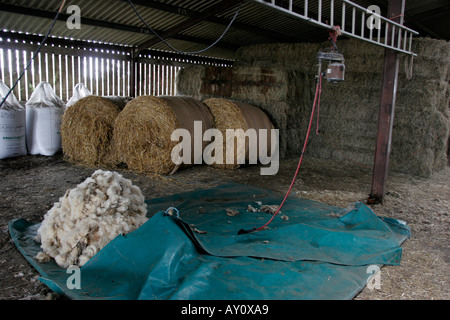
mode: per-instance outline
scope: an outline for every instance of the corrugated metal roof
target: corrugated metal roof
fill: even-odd
[[[322,29],[299,20],[278,14],[266,8],[251,2],[244,2],[235,23],[217,46],[201,55],[233,59],[237,48],[246,45],[275,42],[324,41],[328,34]],[[122,0],[79,0],[75,1],[66,1],[65,7],[74,4],[81,8],[81,30],[67,28],[65,21],[57,21],[52,33],[55,36],[133,46],[138,46],[155,37],[148,31],[127,2]],[[178,26],[226,1],[214,0],[209,1],[199,0],[172,0],[144,1],[134,0],[136,7],[146,22],[161,33]],[[61,0],[23,0],[11,1],[1,0],[0,13],[1,29],[20,31],[35,34],[45,34]],[[406,0],[405,25],[421,31],[421,35],[439,36],[449,40],[449,30],[442,30],[442,22],[448,20],[450,10],[448,0]],[[226,23],[232,19],[238,6],[235,5],[168,38],[169,42],[179,50],[188,51],[196,51],[204,48],[218,38],[226,28]],[[364,7],[373,4],[374,0],[354,0],[354,2]],[[159,42],[152,45],[152,49],[170,50],[165,44]],[[442,21],[434,27],[430,18],[434,14],[438,15]],[[327,17],[329,13],[329,2],[324,0],[323,16]],[[304,0],[294,0],[294,7],[303,8]],[[314,1],[310,0],[310,11],[314,12]],[[385,4],[381,7],[383,15],[388,8]],[[387,4],[387,1],[375,1],[378,3]]]

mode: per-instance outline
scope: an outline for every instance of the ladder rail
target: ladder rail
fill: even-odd
[[[287,8],[277,5],[275,0],[246,0],[270,8],[286,15],[297,18],[327,29],[332,29],[335,23],[339,22],[339,17],[335,16],[337,12],[336,7],[340,7],[336,2],[341,2],[341,15],[340,19],[341,25],[341,34],[362,40],[379,46],[397,51],[406,54],[416,56],[417,54],[412,51],[412,44],[413,36],[418,34],[418,32],[390,19],[386,18],[374,11],[369,10],[348,0],[304,0],[304,7],[301,13],[295,11],[294,0],[289,0]],[[329,19],[324,21],[325,17],[324,2],[329,4]],[[311,3],[316,3],[317,11],[312,14],[311,7]],[[357,30],[358,19],[359,15],[361,17],[359,33]],[[376,27],[374,23],[369,27],[368,19],[373,19],[370,21],[376,21]],[[384,43],[382,38],[381,38],[384,28]],[[350,17],[347,18],[348,11],[350,11]],[[350,25],[345,24],[351,21]],[[389,37],[390,43],[387,42]]]

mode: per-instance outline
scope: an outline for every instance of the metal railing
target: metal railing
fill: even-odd
[[[335,25],[339,25],[342,35],[352,37],[403,53],[411,55],[416,55],[412,50],[412,44],[413,36],[419,33],[401,24],[382,16],[370,7],[367,9],[347,0],[304,0],[302,6],[296,6],[296,4],[301,2],[292,0],[282,2],[273,0],[248,0],[251,2],[259,4],[288,15],[305,21],[327,29],[332,29]]]

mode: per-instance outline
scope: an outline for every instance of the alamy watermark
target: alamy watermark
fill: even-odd
[[[371,265],[366,269],[366,273],[370,275],[367,281],[366,285],[368,289],[372,291],[375,289],[380,290],[381,288],[381,271],[379,266],[375,265]]]
[[[81,289],[81,272],[79,267],[74,265],[70,265],[66,270],[66,273],[71,274],[67,279],[66,281],[66,285],[69,290],[77,289]]]
[[[380,30],[381,28],[381,10],[379,6],[375,5],[371,5],[366,9],[366,13],[371,14],[368,18],[367,17],[366,24],[367,28],[371,30],[375,29]]]
[[[71,14],[68,18],[66,22],[67,28],[71,30],[74,29],[81,29],[81,10],[79,6],[75,5],[70,5],[69,7],[68,5],[66,12],[69,14]]]
[[[225,138],[225,164],[244,164],[246,161],[245,149],[246,151],[246,141],[248,141],[248,160],[249,164],[256,164],[259,162],[264,165],[271,165],[268,167],[261,167],[260,172],[261,175],[274,175],[278,172],[279,166],[279,129],[270,129],[270,149],[268,143],[268,129],[263,129],[257,130],[250,128],[244,132],[242,129],[226,129]],[[215,128],[206,130],[202,135],[202,121],[194,121],[194,136],[192,140],[191,132],[186,129],[181,128],[174,130],[171,136],[171,141],[178,141],[182,139],[171,151],[171,157],[172,161],[175,165],[186,164],[192,164],[192,150],[193,152],[194,164],[202,164],[203,162],[209,165],[214,164],[223,164],[224,160],[224,137],[221,131]],[[203,142],[211,142],[206,146],[203,150]],[[235,149],[237,153],[235,158]]]

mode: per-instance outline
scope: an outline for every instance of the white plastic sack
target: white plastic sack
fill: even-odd
[[[48,82],[41,82],[33,92],[26,104],[26,137],[28,152],[34,155],[38,154],[47,156],[51,156],[61,150],[61,142],[60,127],[65,108],[65,104],[56,94],[51,86]]]
[[[12,92],[0,108],[0,159],[26,155],[27,153],[25,141],[25,109],[19,102]],[[10,90],[0,79],[0,104],[9,91]]]
[[[90,92],[83,83],[80,83],[76,85],[73,90],[73,94],[69,101],[67,103],[67,107],[68,107],[72,105],[80,99],[88,96],[92,94]]]

